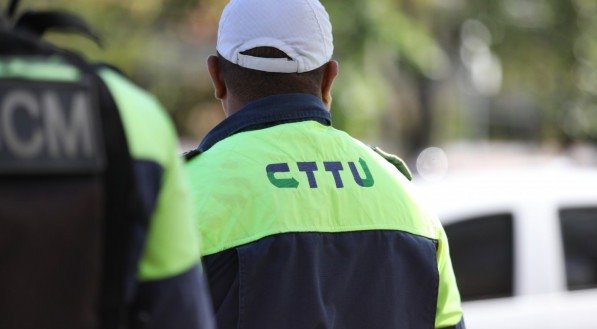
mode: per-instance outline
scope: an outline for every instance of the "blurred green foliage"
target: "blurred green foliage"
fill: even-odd
[[[425,146],[457,140],[503,139],[564,145],[576,141],[597,142],[597,2],[593,0],[339,0],[322,0],[331,16],[335,41],[335,57],[340,63],[340,75],[334,87],[333,124],[369,142],[381,144],[392,151],[410,156]],[[204,61],[214,51],[218,20],[226,0],[48,0],[42,1],[22,0],[22,8],[29,7],[34,9],[63,8],[83,16],[105,40],[105,48],[99,48],[89,41],[76,36],[50,35],[50,39],[64,46],[81,51],[92,59],[114,63],[135,81],[155,94],[171,113],[181,134],[197,141],[224,117],[214,99]]]

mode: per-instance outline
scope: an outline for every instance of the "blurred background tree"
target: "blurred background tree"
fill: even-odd
[[[335,57],[340,63],[341,72],[334,91],[333,119],[335,125],[366,141],[411,158],[428,146],[458,142],[497,141],[513,141],[540,146],[563,148],[578,142],[597,143],[597,2],[593,0],[509,0],[497,1],[473,0],[322,0],[331,16],[335,40]],[[53,41],[84,53],[90,58],[115,64],[135,81],[155,94],[170,112],[182,137],[195,143],[224,117],[214,98],[204,63],[207,56],[214,53],[218,19],[227,0],[23,0],[22,8],[42,9],[64,8],[85,18],[104,39],[105,47],[100,49],[87,40],[74,36],[49,35]]]

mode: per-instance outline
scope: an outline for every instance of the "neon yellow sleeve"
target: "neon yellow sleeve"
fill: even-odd
[[[450,257],[447,237],[443,228],[439,224],[440,237],[437,254],[439,281],[435,328],[441,328],[455,326],[462,320],[463,316],[460,297]]]
[[[173,125],[161,106],[150,94],[139,88],[117,73],[108,69],[103,69],[99,74],[108,86],[119,109],[123,123],[130,151],[133,159],[153,162],[162,168],[161,184],[154,211],[151,216],[146,240],[138,274],[140,280],[156,280],[180,274],[200,263],[199,240],[198,233],[192,220],[190,199],[186,182],[183,178],[181,158],[177,154],[177,139]]]

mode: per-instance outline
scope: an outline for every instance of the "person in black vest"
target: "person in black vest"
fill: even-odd
[[[176,137],[172,124],[155,98],[132,83],[116,70],[107,66],[91,64],[78,55],[60,49],[42,40],[41,36],[48,28],[76,32],[98,39],[79,18],[60,12],[27,12],[12,22],[3,17],[0,26],[0,227],[0,329],[174,328],[179,329],[213,329],[215,325],[201,267],[198,235],[193,229],[186,186],[183,181]],[[17,1],[12,1],[8,17],[14,17]]]

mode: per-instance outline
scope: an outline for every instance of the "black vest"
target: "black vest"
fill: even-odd
[[[2,28],[0,23],[0,315],[0,328],[54,328],[58,329],[115,328],[126,327],[127,299],[137,270],[130,259],[137,257],[130,246],[133,222],[148,220],[135,187],[133,168],[118,110],[107,88],[95,72],[96,68],[78,56],[41,41],[33,34],[23,30]],[[31,79],[1,71],[11,60],[45,61],[51,58],[66,63],[78,71],[80,78],[73,82]]]

